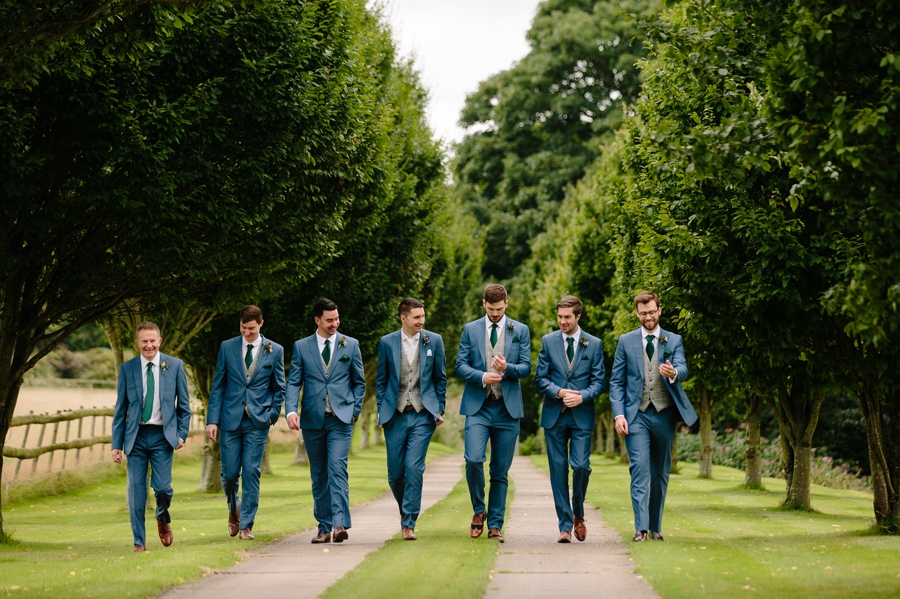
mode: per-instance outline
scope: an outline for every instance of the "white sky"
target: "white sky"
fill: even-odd
[[[385,5],[385,14],[392,26],[400,55],[413,56],[423,84],[429,92],[428,119],[437,137],[449,142],[461,141],[465,131],[457,124],[467,94],[476,91],[479,82],[500,71],[507,69],[528,53],[525,35],[535,14],[539,0],[380,0]]]

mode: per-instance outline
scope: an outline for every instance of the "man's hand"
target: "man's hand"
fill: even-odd
[[[482,381],[485,386],[490,385],[497,384],[501,382],[504,376],[498,373],[488,372],[484,374]]]
[[[659,370],[660,374],[665,377],[670,379],[676,377],[677,371],[668,359],[665,364],[659,364]]]
[[[615,429],[618,434],[623,435],[628,435],[628,424],[626,419],[623,415],[615,419]]]
[[[178,450],[184,447],[184,440],[180,438],[179,437],[179,442],[175,450]]]
[[[297,413],[293,413],[288,415],[286,419],[289,429],[294,430],[299,430],[299,417]]]
[[[491,364],[491,368],[501,373],[505,373],[507,366],[507,362],[505,358],[502,354],[498,354],[500,355],[495,356]]]
[[[112,461],[117,464],[122,463],[123,459],[123,451],[118,449],[112,449]]]
[[[566,407],[571,408],[575,407],[583,403],[583,398],[578,390],[565,389],[561,389],[558,395]]]
[[[216,424],[208,424],[206,428],[206,434],[208,438],[213,441],[217,441],[217,432],[218,428]]]
[[[436,426],[440,426],[444,421],[442,417],[440,416],[439,416],[436,421]]]

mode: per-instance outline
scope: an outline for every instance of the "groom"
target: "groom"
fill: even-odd
[[[657,295],[646,290],[635,297],[634,304],[642,328],[620,336],[617,344],[610,381],[610,397],[617,433],[624,435],[630,461],[631,491],[635,529],[634,542],[642,542],[649,538],[662,541],[661,524],[671,465],[671,453],[675,437],[676,423],[682,419],[690,427],[698,417],[680,384],[689,377],[681,336],[661,329],[658,325],[661,311]]]
[[[146,551],[145,528],[145,506],[147,498],[147,478],[148,464],[152,467],[151,482],[156,498],[156,516],[159,538],[164,546],[169,547],[173,541],[169,508],[173,494],[171,485],[172,475],[173,451],[182,448],[189,431],[191,411],[183,361],[158,352],[162,340],[159,328],[154,322],[144,322],[139,325],[136,332],[136,340],[140,355],[122,364],[119,374],[111,438],[112,458],[115,463],[121,463],[124,455],[128,456],[127,466],[130,515],[134,542],[133,553]]]

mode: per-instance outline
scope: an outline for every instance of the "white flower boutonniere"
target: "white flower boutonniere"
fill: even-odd
[[[166,370],[168,366],[168,361],[163,361],[160,365],[160,367],[161,373],[165,373]]]
[[[659,342],[662,344],[666,344],[667,342],[668,341],[666,336],[660,336],[659,338]]]
[[[271,342],[265,342],[267,343],[263,344],[264,353],[268,354],[272,352],[273,350],[273,346]]]
[[[509,334],[513,334],[515,330],[515,324],[508,320],[507,327]]]
[[[580,340],[579,345],[583,348],[587,348],[589,344],[589,342],[587,338],[583,336],[582,336]]]
[[[345,347],[346,345],[346,338],[345,336],[341,336],[339,342],[338,347],[341,348]]]
[[[423,340],[423,346],[427,346],[430,342],[430,339],[426,331],[423,335],[422,342]],[[429,354],[430,356],[430,351]]]

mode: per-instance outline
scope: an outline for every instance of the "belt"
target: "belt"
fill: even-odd
[[[487,399],[495,401],[499,400],[500,398],[495,395],[493,391],[490,391],[486,397]]]
[[[410,404],[403,409],[403,413],[406,413],[411,411],[415,411],[415,408]]]
[[[328,412],[326,410],[325,414],[325,417],[334,417],[334,413],[332,412]]]

